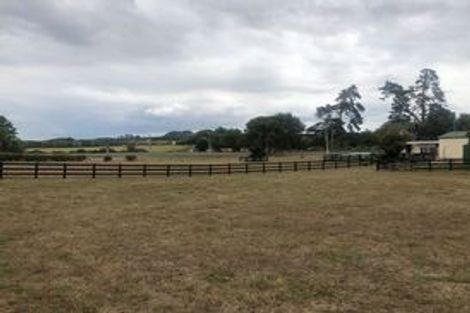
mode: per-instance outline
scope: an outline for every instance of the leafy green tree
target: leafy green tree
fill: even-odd
[[[356,85],[353,85],[348,88],[342,90],[336,99],[336,103],[334,106],[334,110],[336,111],[338,119],[343,122],[349,132],[359,131],[363,122],[363,118],[362,114],[366,109],[360,101],[362,97],[361,96]]]
[[[316,116],[322,120],[309,128],[309,131],[314,132],[317,136],[319,135],[323,137],[326,151],[328,154],[334,148],[334,144],[335,138],[341,137],[345,132],[343,125],[344,125],[344,122],[338,118],[336,114],[335,107],[329,104],[322,107],[318,107],[317,110]]]
[[[296,149],[300,148],[301,144],[301,133],[305,127],[303,123],[296,117],[289,113],[281,113],[271,116],[263,116],[257,117],[249,121],[246,125],[246,139],[253,157],[260,158],[270,155],[275,152],[280,151]]]
[[[424,69],[420,71],[419,76],[414,85],[406,88],[397,83],[388,81],[379,89],[382,94],[382,100],[391,99],[391,109],[388,121],[398,123],[412,123],[411,131],[415,139],[433,139],[453,128],[454,116],[452,112],[447,109],[447,104],[444,92],[441,88],[438,74],[433,69]]]
[[[193,132],[188,130],[184,130],[186,131],[172,131],[165,134],[162,138],[163,139],[180,142],[184,142],[184,141],[189,139],[193,136]]]
[[[455,128],[456,126],[456,130],[461,131],[470,131],[470,114],[464,113],[463,113],[457,118]]]
[[[380,148],[383,150],[385,159],[389,161],[398,159],[401,153],[406,147],[406,142],[410,140],[412,137],[410,130],[411,124],[407,123],[396,123],[388,121],[375,132]]]
[[[211,137],[212,139],[212,148],[217,151],[219,151],[222,149],[230,149],[233,151],[240,151],[242,147],[243,143],[243,134],[241,130],[237,129],[230,129],[219,127],[213,133]]]
[[[362,151],[371,149],[372,148],[377,146],[378,144],[377,139],[374,133],[375,132],[373,132],[369,130],[365,130],[365,131],[349,133],[346,134],[344,140],[344,144],[349,148],[355,149],[356,148],[361,149]]]
[[[209,148],[209,143],[207,139],[203,138],[199,138],[195,143],[195,147],[196,151],[202,152],[206,152]]]
[[[426,140],[430,140],[435,139],[445,133],[453,130],[455,125],[455,120],[456,118],[455,113],[450,110],[443,107],[437,106],[432,106],[428,115],[426,119],[420,124],[418,129],[419,133],[419,139]]]
[[[397,83],[389,81],[386,81],[384,86],[380,87],[379,89],[382,95],[382,100],[385,100],[391,98],[391,108],[390,113],[388,117],[389,121],[401,123],[402,122],[411,122],[414,114],[411,109],[411,104],[412,90],[403,88],[404,87]]]
[[[352,133],[360,130],[360,128],[363,123],[363,118],[362,113],[366,110],[361,102],[361,96],[356,86],[354,85],[341,91],[336,99],[336,103],[333,105],[328,104],[317,108],[316,117],[320,119],[321,121],[314,125],[312,129],[323,133],[327,153],[329,153],[334,147],[335,138],[339,137],[339,139],[344,138],[346,132]]]
[[[10,121],[4,116],[0,116],[0,152],[21,152],[22,149],[20,140],[17,137],[17,133],[16,129]]]
[[[427,69],[420,70],[420,74],[413,87],[413,96],[415,103],[412,109],[418,117],[418,122],[424,122],[430,114],[432,110],[436,110],[447,106],[445,95],[440,86],[440,80],[435,70],[425,68]]]
[[[189,144],[195,145],[196,150],[198,150],[197,147],[198,141],[200,144],[203,140],[204,141],[206,142],[208,147],[204,150],[202,151],[205,151],[211,148],[212,140],[214,132],[214,131],[209,129],[205,129],[197,132],[192,135],[187,141],[188,145]],[[203,146],[203,144],[200,145]]]
[[[189,144],[195,145],[199,142],[206,141],[208,145],[208,149],[215,151],[220,151],[223,149],[230,149],[233,151],[240,151],[244,145],[244,141],[243,139],[244,135],[242,131],[238,129],[228,129],[223,127],[219,127],[214,130],[207,129],[199,131],[193,134],[186,142]]]

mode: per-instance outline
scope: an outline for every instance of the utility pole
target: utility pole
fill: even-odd
[[[328,156],[329,152],[329,143],[328,128],[325,128],[325,139],[326,153]]]

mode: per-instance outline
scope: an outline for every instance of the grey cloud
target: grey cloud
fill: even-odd
[[[291,110],[307,121],[311,121],[316,106],[332,101],[339,90],[353,83],[359,84],[368,108],[367,127],[377,126],[387,115],[385,104],[379,101],[377,87],[387,79],[399,80],[406,84],[412,83],[421,67],[434,67],[440,72],[451,102],[461,110],[470,99],[463,77],[470,75],[470,40],[469,27],[470,1],[408,0],[261,0],[251,1],[229,0],[85,0],[77,1],[55,0],[2,0],[0,4],[0,114],[8,114],[18,123],[21,134],[26,137],[43,137],[51,135],[85,135],[136,132],[160,133],[175,128],[201,128],[219,124],[242,125],[250,115]],[[189,110],[198,113],[187,116],[181,113]],[[82,129],[88,120],[92,125]]]
[[[90,43],[94,33],[90,17],[91,16],[79,14],[82,12],[74,12],[70,10],[66,10],[58,1],[42,1],[32,0],[30,1],[9,1],[3,2],[0,8],[4,16],[7,16],[10,20],[8,24],[19,28],[26,27],[29,31],[33,32],[37,31],[42,32],[58,40],[63,41],[68,44],[81,44]]]

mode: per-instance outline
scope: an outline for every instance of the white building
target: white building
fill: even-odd
[[[469,144],[470,142],[469,132],[463,131],[453,131],[455,132],[450,132],[443,135],[439,137],[439,159],[464,159],[464,146]]]
[[[408,154],[415,155],[423,155],[430,156],[433,158],[437,157],[438,151],[439,141],[434,140],[436,141],[413,141],[407,142],[407,146],[406,151]]]

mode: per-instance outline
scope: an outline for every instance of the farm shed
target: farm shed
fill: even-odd
[[[406,153],[412,156],[418,156],[427,157],[431,159],[435,159],[437,155],[438,151],[439,141],[410,141],[406,143],[406,150],[405,148]]]
[[[439,137],[439,159],[463,159],[464,155],[464,146],[469,145],[469,132],[463,131],[453,131],[455,132],[450,132],[443,135]]]

